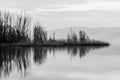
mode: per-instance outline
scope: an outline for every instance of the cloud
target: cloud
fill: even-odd
[[[31,0],[3,0],[1,1],[0,2],[0,6],[3,10],[3,8],[8,9],[15,9],[13,10],[18,9],[28,11],[46,12],[53,11],[51,12],[60,11],[84,11],[97,9],[110,10],[120,10],[120,1],[118,0],[33,0],[35,1]]]
[[[119,24],[120,18],[119,14],[120,12],[120,0],[33,0],[0,0],[0,8],[13,11],[25,11],[31,15],[35,16],[35,18],[40,18],[41,23],[48,27],[50,29],[54,29],[55,27],[53,26],[58,26],[57,28],[62,26],[65,27],[65,26],[78,25],[78,26],[80,25],[95,26],[95,27],[100,25],[107,26],[120,26]],[[52,26],[54,27],[51,27]]]
[[[87,2],[87,0],[33,0],[35,1],[31,0],[0,0],[0,9],[13,9],[11,8],[16,9],[27,10],[25,11],[29,10],[33,10],[37,8],[41,8],[54,9],[55,7],[55,9],[63,7],[63,5],[67,5],[70,4],[68,5],[73,4],[81,4]],[[62,6],[59,6],[60,5]]]
[[[120,25],[119,23],[120,19],[120,11],[116,11],[104,10],[91,10],[87,11],[67,11],[55,12],[51,12],[39,13],[35,15],[38,16],[40,21],[43,26],[47,27],[48,30],[56,29],[65,28],[63,27],[79,26],[94,27],[119,27]]]
[[[55,12],[68,11],[82,11],[95,10],[109,10],[116,11],[120,11],[120,1],[118,2],[98,2],[100,3],[96,2],[92,2],[84,4],[72,5],[59,5],[59,8],[55,5],[51,7],[55,7],[53,8],[46,8],[48,7],[44,8],[37,8],[33,11],[42,12]]]

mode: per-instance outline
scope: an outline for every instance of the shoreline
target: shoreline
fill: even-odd
[[[72,43],[47,43],[43,44],[31,43],[7,43],[9,44],[5,43],[0,44],[1,47],[7,46],[11,46],[22,47],[61,47],[74,46],[109,46],[110,44],[106,42],[85,42],[81,43],[79,42],[76,42]]]

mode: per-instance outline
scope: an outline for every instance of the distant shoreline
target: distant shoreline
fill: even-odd
[[[4,43],[0,44],[0,46],[10,46],[23,47],[61,47],[74,46],[109,46],[110,44],[106,42],[85,42],[81,43],[79,42],[75,42],[73,43],[47,43],[43,44],[31,43],[9,43],[11,44]]]

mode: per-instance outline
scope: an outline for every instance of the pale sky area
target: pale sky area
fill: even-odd
[[[78,26],[83,27],[91,27],[95,28],[100,27],[120,27],[120,0],[0,0],[0,8],[3,9],[13,11],[24,11],[28,14],[32,16],[36,19],[37,19],[41,22],[42,26],[46,28],[48,30],[52,30],[64,28],[69,27],[74,27]]]

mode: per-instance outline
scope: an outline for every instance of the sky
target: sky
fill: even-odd
[[[120,0],[0,0],[0,9],[13,11],[14,12],[24,11],[27,14],[33,17],[35,20],[39,20],[42,26],[46,28],[48,30],[54,30],[69,27],[89,27],[93,28],[104,27],[120,27]]]

